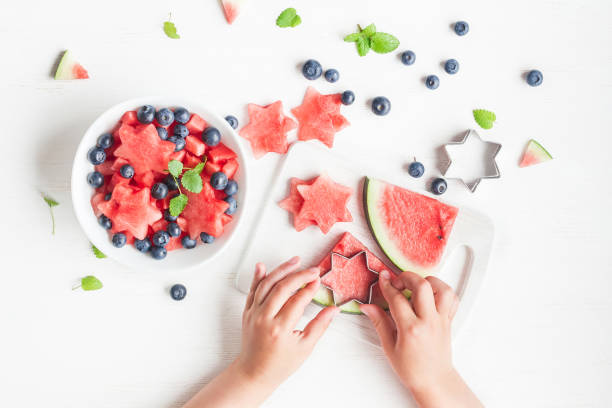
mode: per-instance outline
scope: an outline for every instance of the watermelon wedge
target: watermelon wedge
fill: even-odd
[[[247,0],[222,0],[222,4],[225,16],[228,23],[232,24],[240,13],[247,2]]]
[[[64,53],[60,61],[55,74],[54,79],[58,80],[89,79],[88,71],[72,57],[68,50],[64,52]]]
[[[369,226],[379,246],[391,261],[402,271],[410,270],[425,276],[440,262],[458,212],[458,208],[441,203],[437,200],[379,180],[367,178],[364,184],[364,208]]]
[[[296,186],[297,190],[304,200],[302,207],[296,217],[296,223],[306,222],[313,219],[325,235],[336,222],[352,222],[352,217],[346,206],[349,199],[352,194],[352,189],[335,182],[328,176],[324,174],[316,178],[310,186],[305,184]]]
[[[289,145],[287,139],[287,132],[296,128],[297,124],[294,120],[284,115],[282,102],[278,101],[266,106],[262,106],[254,104],[248,104],[249,123],[240,130],[240,135],[249,141],[255,157],[257,159],[269,152],[273,152],[283,154],[287,152]]]
[[[526,167],[548,161],[553,159],[549,152],[540,144],[536,140],[531,139],[528,144],[518,167]]]

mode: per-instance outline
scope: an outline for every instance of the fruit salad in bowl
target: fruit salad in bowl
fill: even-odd
[[[247,200],[247,179],[244,154],[231,123],[196,102],[162,97],[149,97],[127,101],[113,107],[101,115],[87,130],[77,150],[73,165],[71,186],[73,204],[77,218],[92,243],[105,254],[128,266],[136,268],[174,270],[199,266],[221,253],[228,245],[239,226],[242,212]]]

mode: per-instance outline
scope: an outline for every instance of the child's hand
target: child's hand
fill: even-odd
[[[480,403],[453,367],[451,355],[451,323],[458,306],[458,298],[447,284],[432,276],[425,278],[411,272],[404,272],[392,280],[388,271],[382,271],[380,278],[381,291],[389,304],[391,317],[376,305],[364,305],[360,308],[371,320],[380,338],[383,349],[394,370],[404,385],[410,389],[419,405],[423,407],[481,407]],[[403,288],[412,291],[411,301],[407,300],[402,293]]]

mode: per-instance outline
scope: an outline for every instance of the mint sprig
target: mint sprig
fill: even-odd
[[[180,215],[185,208],[188,202],[188,196],[184,194],[181,189],[181,185],[188,191],[197,194],[201,192],[203,188],[203,182],[201,174],[205,166],[206,160],[198,164],[193,168],[189,169],[183,173],[186,168],[184,167],[182,162],[175,160],[171,160],[168,164],[168,171],[177,184],[179,192],[178,196],[172,198],[169,203],[169,211],[171,215],[175,217]]]
[[[488,110],[480,109],[473,110],[473,115],[475,120],[480,127],[484,129],[492,129],[493,125],[496,120],[496,114]]]
[[[396,37],[390,34],[382,32],[377,32],[375,24],[371,24],[363,29],[358,24],[358,31],[354,33],[347,35],[344,39],[345,42],[355,42],[357,50],[360,56],[365,56],[371,50],[381,54],[385,54],[393,51],[398,48],[400,42]]]
[[[201,173],[204,167],[204,163],[201,163],[192,169],[185,172],[181,179],[181,183],[184,188],[191,192],[196,194],[201,192],[203,187],[203,182],[201,177]]]
[[[75,289],[81,288],[85,291],[89,291],[98,290],[102,288],[103,286],[102,282],[97,278],[95,276],[89,275],[89,276],[82,277],[80,285],[78,285],[72,288],[72,290],[77,290]]]
[[[93,253],[95,257],[99,259],[103,259],[107,257],[104,253],[97,248],[94,244],[91,244],[91,248]]]
[[[282,28],[295,27],[299,25],[302,21],[295,8],[287,8],[279,15],[276,21],[276,25]]]
[[[176,39],[180,39],[180,35],[177,32],[176,26],[175,25],[171,20],[171,13],[169,13],[168,21],[165,21],[163,27],[164,32],[169,38]]]
[[[55,233],[55,220],[54,216],[53,207],[58,206],[59,202],[48,196],[49,195],[42,194],[43,199],[47,204],[49,207],[51,217],[52,221],[52,235],[56,234]]]

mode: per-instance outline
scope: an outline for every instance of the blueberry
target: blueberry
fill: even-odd
[[[410,50],[406,50],[408,51],[405,51],[400,54],[401,60],[401,62],[405,65],[413,65],[416,59],[416,56],[414,52]]]
[[[121,233],[115,233],[112,238],[112,243],[115,247],[119,248],[123,247],[126,243],[127,242],[127,238],[125,234],[120,232]]]
[[[163,183],[166,184],[166,185],[170,191],[178,190],[178,185],[176,180],[172,175],[168,174],[163,180]]]
[[[133,177],[135,172],[133,167],[127,163],[120,168],[120,174],[123,178],[130,179]]]
[[[175,135],[168,137],[168,141],[169,141],[175,144],[175,148],[174,151],[176,152],[180,151],[184,149],[186,143],[184,138],[181,137],[176,135]]]
[[[114,141],[112,134],[108,133],[103,133],[105,134],[100,135],[97,140],[97,146],[103,149],[107,149],[113,145]]]
[[[92,171],[94,172],[90,172],[87,176],[87,181],[90,186],[94,188],[96,188],[101,187],[104,183],[104,177],[101,173],[97,171]]]
[[[157,246],[153,246],[151,250],[152,257],[157,260],[161,260],[165,258],[167,254],[167,252],[166,248]]]
[[[447,189],[447,182],[442,178],[436,178],[432,183],[431,185],[432,193],[436,195],[440,195],[444,193]]]
[[[181,284],[174,284],[170,289],[170,294],[173,300],[179,301],[185,298],[187,291],[185,286]]]
[[[155,118],[155,109],[153,106],[149,105],[144,105],[137,110],[137,118],[140,123],[144,124],[148,124],[152,123]]]
[[[438,88],[439,84],[439,78],[435,75],[430,75],[426,77],[425,82],[427,88],[434,90]]]
[[[164,219],[169,222],[175,222],[178,218],[178,216],[172,216],[169,210],[170,209],[165,209],[164,212]]]
[[[197,241],[193,239],[192,239],[187,235],[186,235],[182,238],[181,242],[183,247],[187,249],[192,249],[196,247],[197,243]]]
[[[161,230],[156,232],[155,232],[152,237],[152,241],[153,245],[160,247],[165,247],[168,243],[170,239],[170,235],[165,231]]]
[[[233,129],[237,129],[239,124],[238,120],[235,116],[231,115],[229,115],[225,117],[225,119],[230,125]]]
[[[228,179],[225,173],[221,172],[216,172],[214,173],[213,173],[210,179],[210,183],[213,189],[218,190],[223,190],[227,187]]]
[[[467,22],[463,21],[457,21],[454,26],[454,30],[457,35],[462,36],[466,35],[469,31],[469,25]]]
[[[312,59],[308,59],[304,64],[302,70],[303,75],[309,80],[314,80],[319,78],[322,74],[322,68],[321,64],[317,61]]]
[[[111,199],[112,195],[111,193],[107,193],[104,198],[105,201],[109,201]]]
[[[153,185],[151,189],[151,196],[156,199],[164,199],[167,195],[169,191],[168,187],[165,183],[159,182]]]
[[[162,126],[168,126],[174,122],[174,114],[170,109],[166,108],[162,108],[157,112],[155,116],[158,123]]]
[[[180,124],[176,124],[173,131],[173,134],[182,138],[184,138],[188,136],[189,135],[189,131],[187,127],[185,125],[178,123]]]
[[[228,209],[224,212],[228,215],[231,215],[235,213],[237,209],[237,203],[236,199],[232,196],[229,196],[224,198],[224,201],[228,203],[229,205]]]
[[[98,221],[99,225],[103,227],[104,229],[108,230],[112,228],[112,222],[108,217],[103,214],[98,218]]]
[[[355,98],[355,96],[353,92],[349,90],[345,91],[344,91],[341,96],[341,100],[344,105],[350,105],[354,102]]]
[[[161,140],[167,140],[168,136],[168,132],[166,128],[162,127],[157,127],[156,129],[159,137],[160,137]]]
[[[106,160],[106,153],[103,148],[95,146],[89,150],[87,155],[89,160],[91,164],[96,165],[103,164]]]
[[[376,115],[383,116],[388,114],[391,108],[391,104],[388,98],[381,96],[374,98],[372,102],[372,110]]]
[[[444,70],[449,74],[455,74],[458,72],[459,68],[459,64],[457,60],[455,59],[450,59],[445,62]]]
[[[543,81],[543,75],[541,71],[537,70],[533,70],[528,73],[526,78],[527,82],[530,86],[535,87],[541,85]]]
[[[182,107],[179,107],[174,110],[174,120],[179,123],[184,124],[188,122],[190,118],[190,114],[186,109]]]
[[[340,74],[339,73],[336,69],[329,69],[325,71],[324,76],[327,81],[331,83],[334,83],[338,81],[339,79]]]
[[[218,145],[221,139],[221,135],[218,129],[214,127],[209,127],[204,130],[204,131],[202,135],[202,139],[205,143],[207,145],[212,147]]]
[[[176,237],[180,236],[182,231],[181,230],[180,226],[175,222],[170,222],[167,227],[166,230],[170,236],[175,237]]]
[[[225,194],[229,196],[232,196],[237,193],[238,189],[238,183],[234,180],[229,180],[224,190]]]
[[[202,232],[200,235],[200,237],[203,243],[208,244],[214,243],[215,237],[211,235],[206,233],[207,232]]]
[[[151,248],[152,246],[151,242],[148,237],[142,240],[136,239],[135,238],[134,244],[135,248],[139,251],[144,253],[148,252]]]
[[[408,172],[412,177],[416,178],[420,178],[424,173],[425,169],[422,163],[421,163],[417,161],[413,161],[409,166]]]

